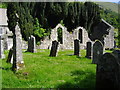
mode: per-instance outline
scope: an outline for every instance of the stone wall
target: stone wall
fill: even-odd
[[[56,40],[57,42],[58,40],[58,36],[57,29],[60,28],[62,29],[62,40],[63,42],[59,45],[59,49],[73,49],[74,47],[73,48],[74,44],[74,40],[77,39],[81,40],[82,42],[80,44],[80,49],[86,49],[86,44],[89,40],[90,41],[93,43],[95,41],[92,41],[89,39],[87,31],[82,27],[78,27],[72,32],[74,33],[70,33],[66,30],[68,29],[60,24],[58,24],[55,28],[51,30],[51,34],[48,38],[48,35],[42,42],[41,40],[41,45],[37,46],[37,49],[50,49],[52,44],[52,41]],[[110,28],[108,35],[107,34],[105,38],[104,36],[105,44],[105,48],[109,48],[110,49],[114,47],[114,28]]]
[[[105,42],[105,48],[110,49],[114,48],[114,28],[112,28],[109,30],[109,34],[105,36],[107,37],[104,38]]]
[[[82,39],[81,37],[82,41],[80,44],[80,48],[82,49],[85,49],[86,47],[86,43],[89,41],[91,41],[88,36],[88,34],[86,30],[87,29],[85,29],[82,27],[78,27],[74,30],[73,35],[74,33],[74,40],[77,39],[79,39],[79,34],[80,32],[82,36],[81,35]],[[80,31],[81,29],[81,32]]]
[[[70,33],[66,30],[68,29],[60,24],[58,24],[55,28],[51,30],[51,32],[50,36],[45,37],[44,40],[42,40],[40,45],[36,45],[38,46],[35,48],[40,49],[50,49],[52,45],[52,41],[56,41],[54,40],[58,41],[58,31],[57,33],[58,28],[61,28],[62,30],[62,43],[60,43],[59,48],[60,49],[74,49],[74,40],[77,39],[81,40],[83,42],[80,42],[80,49],[86,49],[86,44],[88,41],[95,42],[93,41],[92,41],[89,39],[87,31],[82,27],[77,27],[74,31],[73,29],[73,33]],[[6,27],[6,29],[0,28],[0,31],[3,35],[3,32],[5,36],[4,41],[4,49],[5,47],[8,51],[13,45],[13,41],[11,32],[8,32]],[[104,48],[110,49],[114,48],[114,28],[110,28],[108,35],[107,34],[105,38],[104,36],[105,43]],[[27,42],[23,40],[22,47],[22,49],[27,49],[28,47],[28,42]],[[7,44],[9,45],[6,45]]]

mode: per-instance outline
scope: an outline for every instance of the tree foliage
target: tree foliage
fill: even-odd
[[[16,25],[17,19],[16,14],[17,10],[16,12],[17,8],[17,3],[8,3],[7,12],[8,22],[7,20],[8,24],[8,27],[10,30],[11,31],[14,33],[14,29]]]
[[[118,19],[118,13],[116,13],[112,11],[109,9],[101,9],[101,15],[100,13],[101,18],[102,18],[106,21],[112,25],[116,28],[120,27],[119,26]]]
[[[43,29],[39,23],[38,19],[36,18],[35,17],[34,29],[33,30],[33,34],[36,38],[36,41],[38,41],[43,38],[43,37],[47,35],[47,33],[45,33],[46,29]]]
[[[33,2],[18,2],[16,3],[9,3],[8,8],[7,14],[8,16],[8,25],[11,31],[13,30],[16,24],[17,19],[15,14],[17,13],[19,17],[19,20],[18,20],[20,28],[21,28],[22,35],[25,40],[27,40],[30,35],[32,34],[37,38],[41,38],[45,36],[45,34],[49,35],[51,28],[54,28],[57,24],[61,22],[62,19],[62,23],[67,27],[69,32],[70,32],[74,29],[79,26],[85,27],[87,31],[88,29],[88,33],[91,33],[93,27],[99,22],[100,22],[100,13],[99,6],[96,4],[92,2],[84,2],[86,3],[78,2]],[[36,18],[40,21],[38,21],[34,18]]]

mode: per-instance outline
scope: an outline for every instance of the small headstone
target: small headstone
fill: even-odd
[[[97,63],[96,76],[96,88],[98,89],[103,88],[100,90],[107,88],[105,89],[110,88],[112,90],[120,90],[120,64],[117,59],[114,55],[115,54],[109,53],[105,53],[104,56],[103,54],[99,60],[98,65]]]
[[[92,55],[92,43],[91,42],[87,42],[86,55],[87,58],[91,59]]]
[[[56,57],[57,56],[58,48],[59,43],[55,40],[56,41],[52,41],[52,45],[50,53],[51,58],[52,57]]]
[[[29,38],[28,43],[28,50],[26,51],[34,53],[37,52],[36,47],[36,41],[34,36],[32,34]]]
[[[93,52],[92,56],[93,54],[92,58],[92,62],[93,64],[97,64],[99,59],[103,54],[103,45],[100,41],[96,41],[93,45]]]
[[[0,59],[4,59],[5,58],[4,51],[4,45],[3,40],[3,36],[0,35]]]
[[[13,49],[12,47],[9,51],[8,57],[6,62],[9,63],[13,63]]]
[[[19,26],[18,27],[18,22],[15,28],[15,32],[13,36],[13,63],[12,70],[15,71],[23,68],[24,66],[24,64],[22,52],[22,38]]]
[[[6,35],[4,35],[4,50],[8,50],[8,46],[9,48],[8,43],[8,36]]]
[[[76,39],[74,41],[74,55],[80,56],[80,40]]]

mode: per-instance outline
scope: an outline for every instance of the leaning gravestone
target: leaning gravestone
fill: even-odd
[[[117,59],[114,55],[115,54],[109,53],[105,53],[104,56],[103,54],[99,60],[98,65],[97,63],[96,76],[96,88],[100,90],[101,87],[102,89],[101,90],[105,88],[108,89],[106,88],[110,88],[112,90],[120,90],[120,64]]]
[[[0,59],[1,59],[5,58],[4,51],[4,46],[3,41],[3,37],[4,36],[0,35]]]
[[[23,68],[24,66],[24,64],[22,52],[22,38],[19,26],[18,27],[18,22],[15,28],[15,31],[13,37],[13,63],[12,70],[15,71]]]
[[[97,64],[99,59],[103,54],[103,45],[100,41],[96,41],[93,45],[93,52],[92,56],[93,54],[92,58],[92,62],[93,64]]]
[[[29,38],[28,43],[28,50],[26,51],[34,53],[37,52],[36,47],[36,41],[34,36],[32,34]]]
[[[13,48],[10,48],[7,60],[6,62],[9,63],[13,63]]]
[[[91,59],[92,55],[92,43],[91,42],[87,42],[86,54],[86,58],[87,58]]]
[[[57,56],[58,48],[59,43],[55,40],[56,41],[52,41],[52,45],[50,53],[50,56],[55,57]]]
[[[80,56],[80,40],[76,39],[74,41],[74,55]]]

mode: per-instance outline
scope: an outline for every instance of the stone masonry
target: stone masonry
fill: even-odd
[[[29,38],[28,43],[28,50],[26,51],[34,53],[37,52],[36,45],[36,41],[34,36],[32,34]]]
[[[99,41],[96,41],[93,45],[93,52],[92,56],[93,54],[92,58],[92,62],[93,64],[97,64],[99,60],[99,59],[103,54],[103,46],[102,42],[98,40]]]
[[[5,57],[4,53],[3,40],[3,36],[0,36],[0,59],[6,58]]]
[[[56,40],[52,42],[52,47],[51,48],[50,55],[48,56],[55,57],[56,57],[58,52],[58,46],[59,44]]]
[[[75,41],[74,39],[74,55],[80,56],[80,40],[76,39]]]

